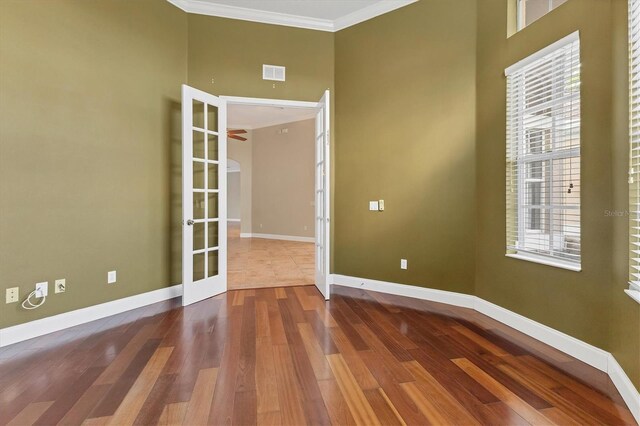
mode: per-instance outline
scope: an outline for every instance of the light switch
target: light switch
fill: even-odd
[[[404,270],[408,269],[407,259],[401,259],[400,265],[401,269],[405,269]]]
[[[384,211],[384,200],[379,200],[378,203],[378,210],[380,211]]]
[[[379,207],[378,201],[370,201],[369,204],[369,210],[372,211],[378,211]]]

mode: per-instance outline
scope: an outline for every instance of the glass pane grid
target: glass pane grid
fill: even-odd
[[[197,222],[193,223],[193,272],[192,277],[194,282],[218,275],[219,271],[219,205],[218,200],[220,168],[218,164],[219,159],[218,132],[218,108],[203,102],[193,100],[192,144],[193,210],[193,220]]]

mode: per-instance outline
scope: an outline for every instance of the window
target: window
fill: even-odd
[[[629,26],[630,76],[630,156],[629,183],[630,215],[630,266],[629,279],[630,285],[627,293],[640,303],[640,80],[640,71],[637,67],[640,67],[640,0],[629,0]]]
[[[517,0],[517,29],[520,30],[540,18],[567,1],[568,0]]]
[[[580,185],[580,55],[579,36],[576,32],[510,67],[505,72],[507,79],[507,223],[506,236],[507,256],[580,271],[581,258]]]

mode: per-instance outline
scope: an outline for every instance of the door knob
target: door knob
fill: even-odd
[[[186,221],[188,222],[186,222],[188,226],[192,226],[194,223],[194,221],[190,219],[188,220]]]

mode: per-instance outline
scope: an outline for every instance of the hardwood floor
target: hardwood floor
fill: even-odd
[[[270,424],[411,425],[474,424],[513,425],[540,424],[635,424],[633,419],[607,375],[474,311],[428,302],[335,286],[331,301],[323,301],[313,286],[232,291],[182,309],[177,300],[160,303],[0,349],[0,424],[86,424],[232,424],[239,425]]]
[[[230,222],[228,226],[228,286],[230,290],[238,289],[313,285],[315,277],[314,243],[287,241],[256,238],[240,238],[240,227],[239,223]]]

